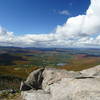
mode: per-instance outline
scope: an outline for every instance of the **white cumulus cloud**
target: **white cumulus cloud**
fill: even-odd
[[[62,15],[70,15],[70,12],[67,10],[64,10],[57,12]]]

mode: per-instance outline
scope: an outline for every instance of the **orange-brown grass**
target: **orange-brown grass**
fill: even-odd
[[[7,75],[14,76],[18,77],[25,78],[29,75],[29,73],[38,68],[34,66],[32,67],[22,67],[8,66],[0,66],[0,75]]]
[[[29,64],[31,62],[27,61],[14,61],[14,64],[18,65],[23,64]]]
[[[81,57],[83,58],[77,57],[72,57],[74,58],[70,60],[69,64],[64,66],[60,67],[60,69],[64,69],[68,70],[79,71],[93,67],[100,64],[100,57],[83,57],[85,58]]]

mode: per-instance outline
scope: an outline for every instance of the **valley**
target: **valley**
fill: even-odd
[[[84,69],[90,68],[97,65],[100,65],[100,49],[90,48],[27,48],[9,47],[0,47],[0,90],[11,89],[15,90],[19,90],[20,83],[21,81],[26,79],[26,78],[29,74],[31,72],[36,69],[40,67],[51,67],[61,69],[63,69],[75,71],[80,71]]]

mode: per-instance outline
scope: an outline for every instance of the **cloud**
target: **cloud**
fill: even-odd
[[[70,12],[67,10],[61,10],[63,11],[58,11],[59,14],[64,15],[70,15]]]
[[[77,15],[79,16],[69,18],[63,25],[58,25],[55,30],[55,32],[47,34],[29,34],[16,36],[13,32],[9,32],[5,29],[1,27],[0,28],[0,45],[9,46],[13,46],[28,47],[32,46],[33,47],[99,47],[100,49],[100,0],[91,0],[91,3],[88,9],[87,10],[85,15]],[[64,11],[63,13],[65,13]]]
[[[0,28],[0,42],[7,42],[12,41],[13,37],[13,32],[9,32],[5,29],[1,27]]]
[[[69,6],[72,6],[74,4],[71,2],[70,1]]]

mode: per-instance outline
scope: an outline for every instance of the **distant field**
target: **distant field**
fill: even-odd
[[[31,72],[39,67],[43,67],[44,66],[49,67],[53,67],[62,69],[78,71],[92,67],[100,64],[100,50],[98,49],[75,49],[71,48],[63,49],[65,48],[59,49],[54,49],[34,48],[16,48],[0,47],[0,90],[9,89],[13,88],[14,89],[19,89],[20,84],[21,80],[25,80],[25,79],[28,75]]]

